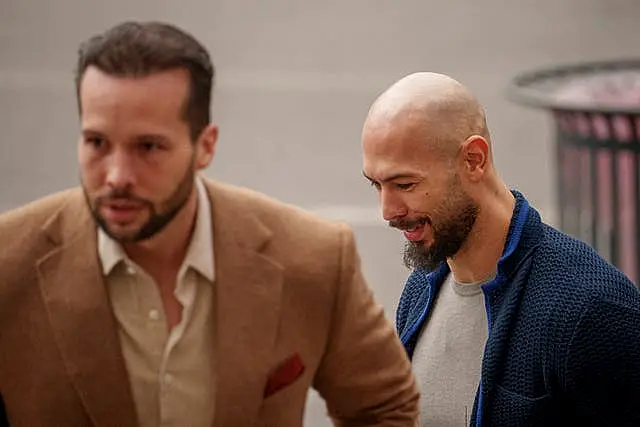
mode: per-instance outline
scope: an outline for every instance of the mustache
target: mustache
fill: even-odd
[[[412,219],[404,219],[392,220],[388,222],[388,226],[401,230],[407,230],[430,223],[429,219],[425,217],[420,218]]]
[[[147,200],[142,198],[135,195],[128,189],[115,189],[104,195],[97,197],[96,201],[99,205],[105,202],[131,202],[143,204],[147,205],[152,204]]]

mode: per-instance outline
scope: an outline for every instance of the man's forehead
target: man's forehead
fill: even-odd
[[[415,178],[423,176],[428,165],[424,160],[414,156],[408,156],[404,157],[398,156],[389,156],[379,155],[367,156],[365,155],[363,159],[363,174],[367,179],[377,182],[384,182],[404,178]]]
[[[423,133],[419,132],[412,128],[397,126],[388,126],[383,128],[373,129],[363,134],[363,155],[366,157],[384,157],[402,163],[406,162],[417,157],[429,156],[429,144]]]

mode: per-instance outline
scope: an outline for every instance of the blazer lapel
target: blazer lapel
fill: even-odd
[[[117,328],[104,285],[97,253],[95,226],[81,196],[76,193],[69,204],[45,228],[55,248],[39,261],[37,266],[40,279],[40,287],[55,337],[67,369],[85,407],[95,426],[137,426],[137,420],[126,370],[121,353]]]
[[[216,401],[215,426],[253,425],[263,399],[263,394],[275,344],[280,314],[282,279],[282,267],[266,256],[262,251],[268,243],[271,233],[258,219],[252,207],[240,202],[233,192],[221,186],[207,182],[212,200],[212,208],[216,274]]]

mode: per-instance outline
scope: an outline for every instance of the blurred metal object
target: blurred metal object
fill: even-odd
[[[592,246],[607,259],[622,270],[637,284],[640,267],[640,59],[624,59],[562,66],[523,73],[514,78],[508,89],[508,98],[517,103],[548,110],[553,116],[556,132],[556,161],[560,229],[579,238]]]

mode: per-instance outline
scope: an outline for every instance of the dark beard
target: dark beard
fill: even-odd
[[[146,240],[154,236],[168,225],[184,207],[189,199],[194,183],[195,174],[194,167],[192,162],[176,189],[167,200],[162,203],[163,209],[159,213],[152,203],[146,200],[138,199],[131,195],[129,190],[116,190],[109,194],[106,198],[132,199],[138,202],[144,203],[149,211],[149,218],[145,224],[134,234],[130,236],[125,236],[115,235],[109,228],[106,222],[99,213],[100,205],[100,198],[92,206],[85,190],[85,196],[90,207],[94,220],[103,231],[111,238],[121,243],[133,243]]]
[[[437,224],[432,224],[433,230],[433,242],[430,246],[425,247],[424,242],[407,242],[405,248],[403,256],[403,261],[405,266],[410,269],[421,268],[431,271],[437,268],[440,264],[456,254],[460,249],[468,237],[475,224],[479,212],[479,208],[472,200],[467,200],[462,208],[450,210],[455,213],[444,222]]]

